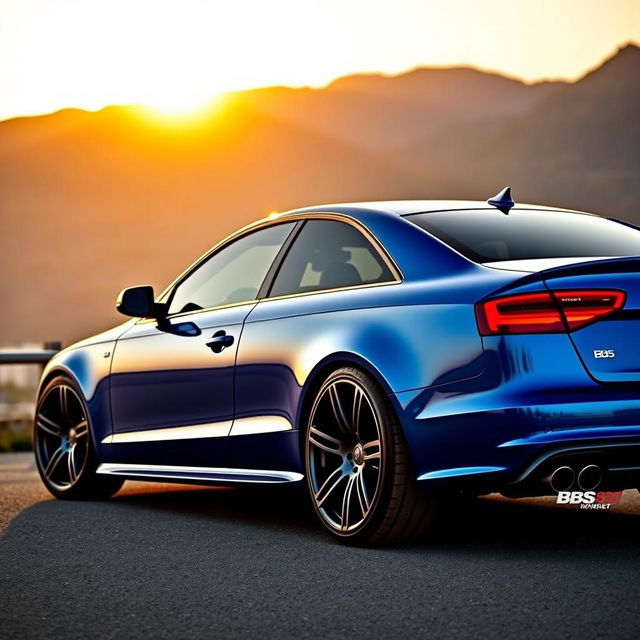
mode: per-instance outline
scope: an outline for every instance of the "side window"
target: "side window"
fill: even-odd
[[[361,232],[352,226],[343,222],[328,220],[313,220],[306,222],[282,264],[270,292],[270,297],[298,293],[394,280],[389,268],[372,245]]]
[[[254,300],[275,257],[296,223],[292,222],[273,226],[255,231],[244,236],[221,249],[201,265],[175,288],[170,299],[169,314],[199,310],[200,309]]]

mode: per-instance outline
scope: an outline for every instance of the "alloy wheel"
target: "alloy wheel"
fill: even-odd
[[[383,456],[383,443],[381,423],[367,392],[358,382],[348,378],[339,378],[332,381],[321,390],[312,408],[307,436],[306,452],[311,492],[317,511],[328,526],[338,534],[348,535],[358,530],[364,525],[376,502],[381,487]]]
[[[35,423],[34,442],[37,463],[45,480],[58,491],[66,491],[74,485],[86,465],[89,451],[89,427],[83,403],[75,390],[67,384],[58,384],[48,389],[38,404]]]

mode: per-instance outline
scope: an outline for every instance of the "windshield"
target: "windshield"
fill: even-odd
[[[640,230],[595,215],[558,211],[536,210],[513,210],[507,215],[496,209],[480,209],[422,213],[409,215],[405,218],[435,236],[470,259],[480,263],[542,258],[583,257],[616,257],[640,255]]]

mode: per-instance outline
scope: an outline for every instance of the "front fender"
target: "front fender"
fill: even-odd
[[[63,375],[72,379],[79,388],[89,409],[92,438],[99,458],[103,457],[101,453],[103,447],[102,440],[111,434],[112,428],[109,392],[109,377],[111,361],[115,340],[100,343],[68,348],[55,355],[48,363],[44,369],[38,389],[38,395],[53,377],[57,375]]]

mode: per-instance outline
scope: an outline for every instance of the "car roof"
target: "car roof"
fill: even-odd
[[[462,210],[481,209],[489,210],[496,208],[485,201],[459,200],[399,200],[391,201],[353,202],[317,205],[291,210],[280,215],[320,212],[333,212],[349,214],[370,213],[392,214],[403,216],[419,213]],[[525,209],[556,211],[562,211],[576,213],[586,213],[586,212],[563,208],[540,205],[517,203],[512,210]]]

